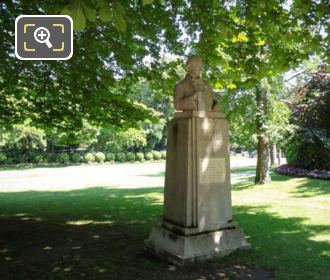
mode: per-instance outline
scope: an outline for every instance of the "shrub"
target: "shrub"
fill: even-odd
[[[4,153],[0,153],[0,164],[3,164],[7,162],[7,157]]]
[[[54,153],[46,153],[44,157],[46,161],[50,163],[52,162],[56,162],[57,160],[57,155]]]
[[[136,153],[135,157],[137,161],[138,161],[142,162],[144,159],[144,154],[140,152],[139,152],[137,153]]]
[[[277,173],[284,175],[286,175],[296,177],[306,177],[308,173],[308,170],[305,169],[292,167],[287,164],[285,164],[276,168]]]
[[[79,153],[73,153],[71,156],[71,160],[75,163],[79,163],[80,162],[82,157],[81,156]]]
[[[84,156],[84,161],[87,163],[91,163],[95,162],[95,156],[91,153],[86,153]]]
[[[166,151],[161,151],[161,157],[162,159],[166,159]]]
[[[36,154],[32,156],[32,160],[30,160],[34,163],[42,163],[46,161],[47,161],[43,155],[41,154]]]
[[[95,155],[95,160],[100,163],[104,162],[106,157],[105,158],[105,154],[101,152],[97,152]]]
[[[153,154],[150,152],[148,152],[144,154],[146,160],[152,160],[153,158]]]
[[[289,164],[285,164],[280,166],[276,169],[276,172],[280,174],[285,175],[296,177],[306,177],[316,179],[330,180],[330,170],[324,170],[316,169],[312,171],[310,171],[306,169],[298,168],[287,165]]]
[[[70,159],[68,154],[66,153],[59,153],[57,156],[57,162],[62,163],[68,163]]]
[[[285,151],[286,158],[289,165],[295,167],[302,168],[310,170],[317,169],[330,169],[330,139],[329,135],[325,132],[321,130],[315,129],[298,129],[294,138],[290,142],[287,147]]]
[[[130,162],[135,161],[135,157],[136,158],[134,153],[132,152],[128,152],[130,153],[127,153],[126,157],[128,162],[129,160]]]
[[[126,158],[126,154],[124,153],[117,153],[116,156],[116,161],[121,162],[125,162]]]
[[[113,153],[107,153],[106,156],[106,160],[110,162],[115,161],[115,154]]]
[[[153,159],[156,160],[160,160],[161,158],[161,153],[157,151],[153,151],[152,153],[153,155]]]
[[[7,163],[9,163],[8,160],[10,160],[10,163],[25,163],[29,161],[28,155],[24,154],[17,154],[19,155],[12,157],[14,158],[8,157],[7,159]]]

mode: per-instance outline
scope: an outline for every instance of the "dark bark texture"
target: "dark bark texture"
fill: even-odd
[[[269,173],[269,142],[266,125],[267,123],[267,115],[269,111],[268,106],[269,108],[268,94],[267,89],[262,81],[256,88],[256,95],[257,111],[256,120],[258,137],[258,141],[257,152],[258,150],[257,164],[255,182],[255,184],[264,184],[270,182],[271,180]]]

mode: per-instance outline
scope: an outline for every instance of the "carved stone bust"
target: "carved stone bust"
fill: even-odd
[[[217,102],[214,96],[212,88],[206,81],[201,79],[202,60],[197,56],[192,56],[187,60],[186,64],[186,68],[187,74],[183,80],[176,84],[175,88],[174,97],[174,106],[176,110],[183,111],[188,111],[192,110],[199,111],[209,111],[218,112],[219,110]]]

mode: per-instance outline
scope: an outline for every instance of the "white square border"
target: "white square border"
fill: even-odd
[[[70,60],[73,55],[73,21],[71,17],[67,15],[21,15],[15,18],[15,56],[20,60]],[[71,50],[70,55],[64,58],[24,58],[20,56],[17,52],[17,25],[18,21],[22,18],[27,18],[30,17],[60,17],[69,19],[69,20],[71,24]]]

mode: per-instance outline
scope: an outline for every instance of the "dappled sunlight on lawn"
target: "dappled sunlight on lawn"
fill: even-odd
[[[137,188],[111,188],[110,186],[87,188],[68,191],[33,191],[0,193],[0,279],[6,279],[8,273],[15,273],[19,279],[25,279],[29,274],[38,275],[42,278],[79,279],[83,276],[87,279],[106,279],[110,275],[115,275],[116,279],[192,279],[198,279],[205,275],[200,269],[228,276],[250,267],[263,267],[269,269],[279,279],[324,279],[325,273],[329,272],[328,265],[330,261],[330,245],[329,241],[330,231],[330,207],[326,184],[318,184],[316,189],[307,190],[310,195],[314,191],[314,196],[304,196],[301,187],[311,184],[314,186],[314,180],[293,178],[272,174],[273,182],[262,186],[253,185],[253,176],[245,173],[253,170],[241,170],[233,183],[233,205],[234,220],[240,223],[252,245],[252,250],[237,253],[225,258],[218,258],[211,262],[203,262],[198,265],[189,265],[183,268],[171,268],[165,263],[157,261],[143,254],[143,241],[147,238],[151,228],[162,217],[163,187]],[[300,267],[304,267],[303,274]]]

